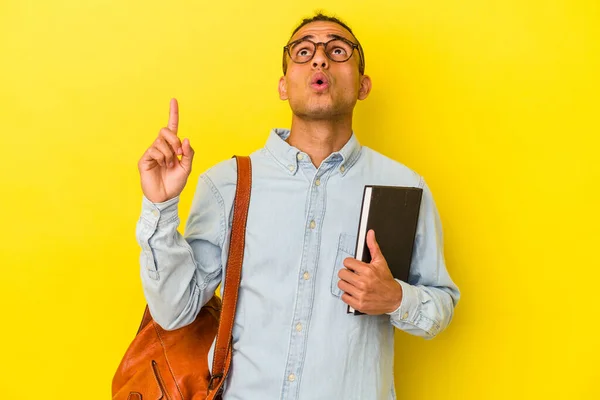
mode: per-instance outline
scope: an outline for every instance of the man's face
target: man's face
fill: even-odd
[[[295,63],[287,56],[287,74],[281,78],[279,84],[279,92],[281,100],[288,100],[294,114],[305,119],[320,120],[336,119],[344,115],[351,115],[357,100],[362,100],[367,97],[371,87],[369,76],[359,74],[359,65],[360,59],[358,50],[354,50],[351,58],[345,62],[335,62],[329,59],[325,53],[324,46],[319,45],[314,56],[309,62],[301,64]],[[309,23],[303,27],[290,39],[290,43],[301,38],[306,38],[316,43],[330,41],[335,35],[356,43],[351,33],[337,23],[320,21]]]

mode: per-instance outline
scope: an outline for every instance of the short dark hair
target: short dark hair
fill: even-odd
[[[361,45],[359,41],[354,34],[349,26],[342,21],[336,17],[326,15],[321,12],[317,12],[313,17],[303,19],[301,23],[294,29],[290,38],[294,36],[294,34],[304,26],[310,23],[315,22],[330,22],[335,23],[346,29],[350,33],[351,33],[356,42],[358,46],[359,56],[360,60],[359,65],[359,72],[362,76],[364,74],[365,66],[364,52]],[[283,56],[283,60],[282,64],[284,76],[286,74],[287,68],[287,62],[286,53],[284,50]]]

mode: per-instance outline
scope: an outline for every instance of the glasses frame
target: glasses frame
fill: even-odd
[[[344,63],[351,59],[355,49],[359,50],[358,51],[360,61],[359,62],[359,69],[361,73],[364,73],[364,59],[362,53],[362,49],[360,45],[353,42],[341,36],[337,36],[326,42],[313,42],[312,40],[305,38],[301,38],[289,43],[283,47],[284,54],[286,51],[291,61],[297,64],[305,64],[309,62],[313,59],[316,54],[319,45],[323,45],[324,52],[327,58],[333,62],[340,63]],[[352,47],[352,52],[347,59],[343,61],[339,61],[332,59],[329,55],[327,51],[327,45],[333,41],[337,40],[341,40]],[[298,62],[293,59],[291,53],[291,46],[304,41],[312,43],[314,47],[314,51],[311,57],[307,60],[302,62]]]

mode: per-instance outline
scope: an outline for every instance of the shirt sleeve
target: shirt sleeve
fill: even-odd
[[[434,337],[448,326],[453,316],[454,309],[458,302],[460,297],[459,289],[450,277],[446,268],[443,249],[443,236],[441,222],[430,190],[425,182],[421,178],[421,185],[423,193],[408,283],[397,280],[402,287],[403,295],[400,306],[394,311],[389,313],[392,324],[397,328],[413,335],[429,339]]]
[[[221,251],[226,230],[224,205],[219,193],[208,177],[202,175],[199,179],[186,227],[184,236],[177,231],[180,221],[178,214],[179,196],[162,203],[153,203],[144,196],[142,200],[142,211],[136,227],[136,238],[141,248],[140,258],[142,287],[152,317],[163,329],[172,330],[188,325],[193,322],[202,306],[210,300],[221,280],[222,270]]]

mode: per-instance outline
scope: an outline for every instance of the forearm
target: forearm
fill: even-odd
[[[398,328],[410,334],[430,339],[446,329],[452,319],[455,307],[459,301],[460,295],[459,289],[450,277],[446,267],[443,249],[443,238],[441,222],[431,193],[427,185],[422,181],[423,194],[413,256],[408,283],[400,281],[403,291],[403,297],[400,307],[390,315],[392,324]]]
[[[452,284],[446,287],[438,287],[419,285],[412,285],[398,280],[402,288],[403,293],[401,303],[397,310],[389,314],[391,322],[394,326],[410,334],[428,339],[431,339],[444,330],[449,324],[453,315],[455,303],[458,299],[458,289]]]
[[[199,310],[212,296],[220,281],[220,252],[218,247],[206,241],[202,249],[205,255],[203,260],[196,260],[191,246],[177,230],[180,222],[178,215],[178,197],[161,204],[154,204],[143,198],[142,215],[137,224],[136,235],[137,240],[142,249],[140,257],[142,286],[148,306],[155,321],[164,329],[171,330],[187,325],[194,320]]]

